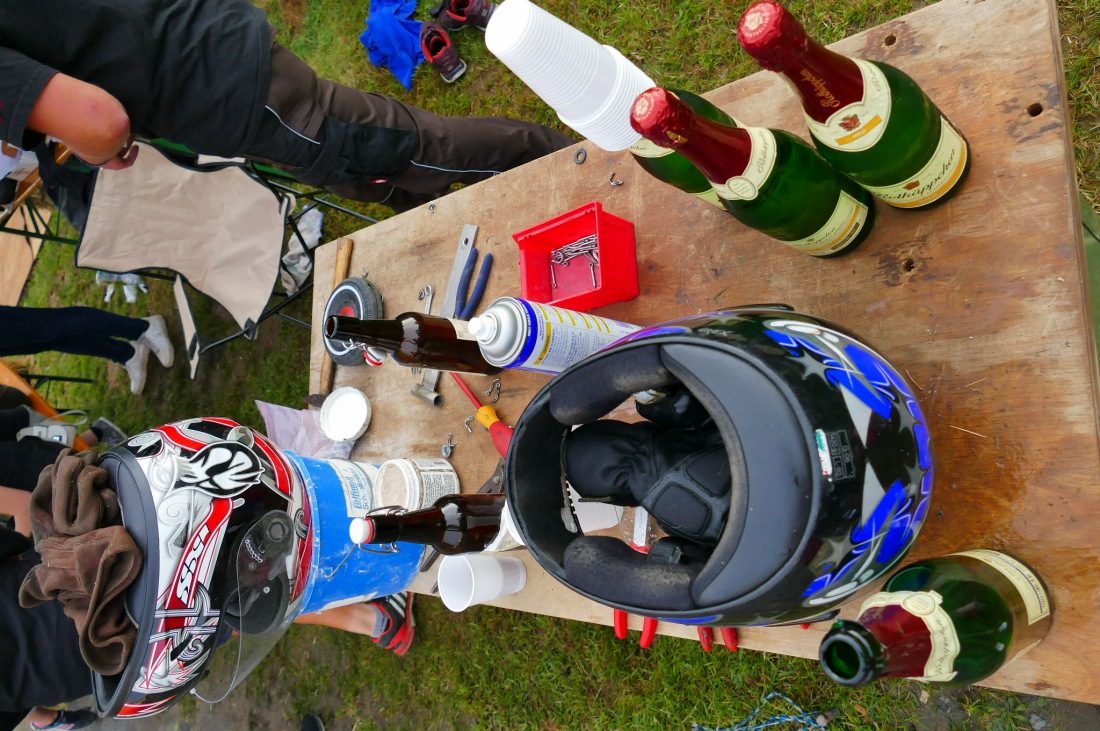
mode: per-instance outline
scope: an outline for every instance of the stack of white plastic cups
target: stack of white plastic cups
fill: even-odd
[[[657,84],[611,46],[603,45],[527,0],[505,0],[494,12],[486,28],[485,39],[487,47],[557,113],[561,121],[607,151],[618,151],[628,148],[641,138],[630,125],[630,110],[638,95]]]

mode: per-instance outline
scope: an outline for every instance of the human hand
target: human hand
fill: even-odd
[[[120,170],[125,169],[133,165],[138,155],[139,149],[134,146],[135,136],[130,134],[124,147],[114,156],[96,166],[104,169],[113,170]]]

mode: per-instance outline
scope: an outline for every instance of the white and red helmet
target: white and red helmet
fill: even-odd
[[[202,682],[195,692],[208,700],[219,700],[250,671],[288,627],[300,600],[310,565],[312,541],[309,504],[302,485],[281,450],[256,431],[225,418],[204,417],[186,420],[144,431],[102,455],[96,464],[107,469],[121,505],[124,525],[145,554],[140,578],[127,590],[126,609],[138,628],[137,642],[125,669],[115,676],[94,675],[94,691],[100,716],[143,717],[165,710]]]

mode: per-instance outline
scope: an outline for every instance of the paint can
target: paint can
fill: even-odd
[[[399,507],[411,511],[432,507],[442,496],[459,493],[460,489],[457,473],[447,460],[439,458],[396,458],[384,462],[379,468],[375,486],[375,505],[379,508]]]
[[[517,298],[503,297],[494,301],[485,312],[469,321],[468,327],[479,343],[483,357],[492,365],[555,375],[576,362],[610,345],[625,336],[643,328],[637,326],[593,315]]]

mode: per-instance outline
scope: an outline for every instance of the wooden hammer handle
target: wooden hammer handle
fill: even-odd
[[[332,289],[334,290],[349,274],[354,241],[348,237],[338,239]],[[320,377],[320,393],[326,394],[331,392],[333,385],[335,373],[335,365],[325,348],[323,355]]]

